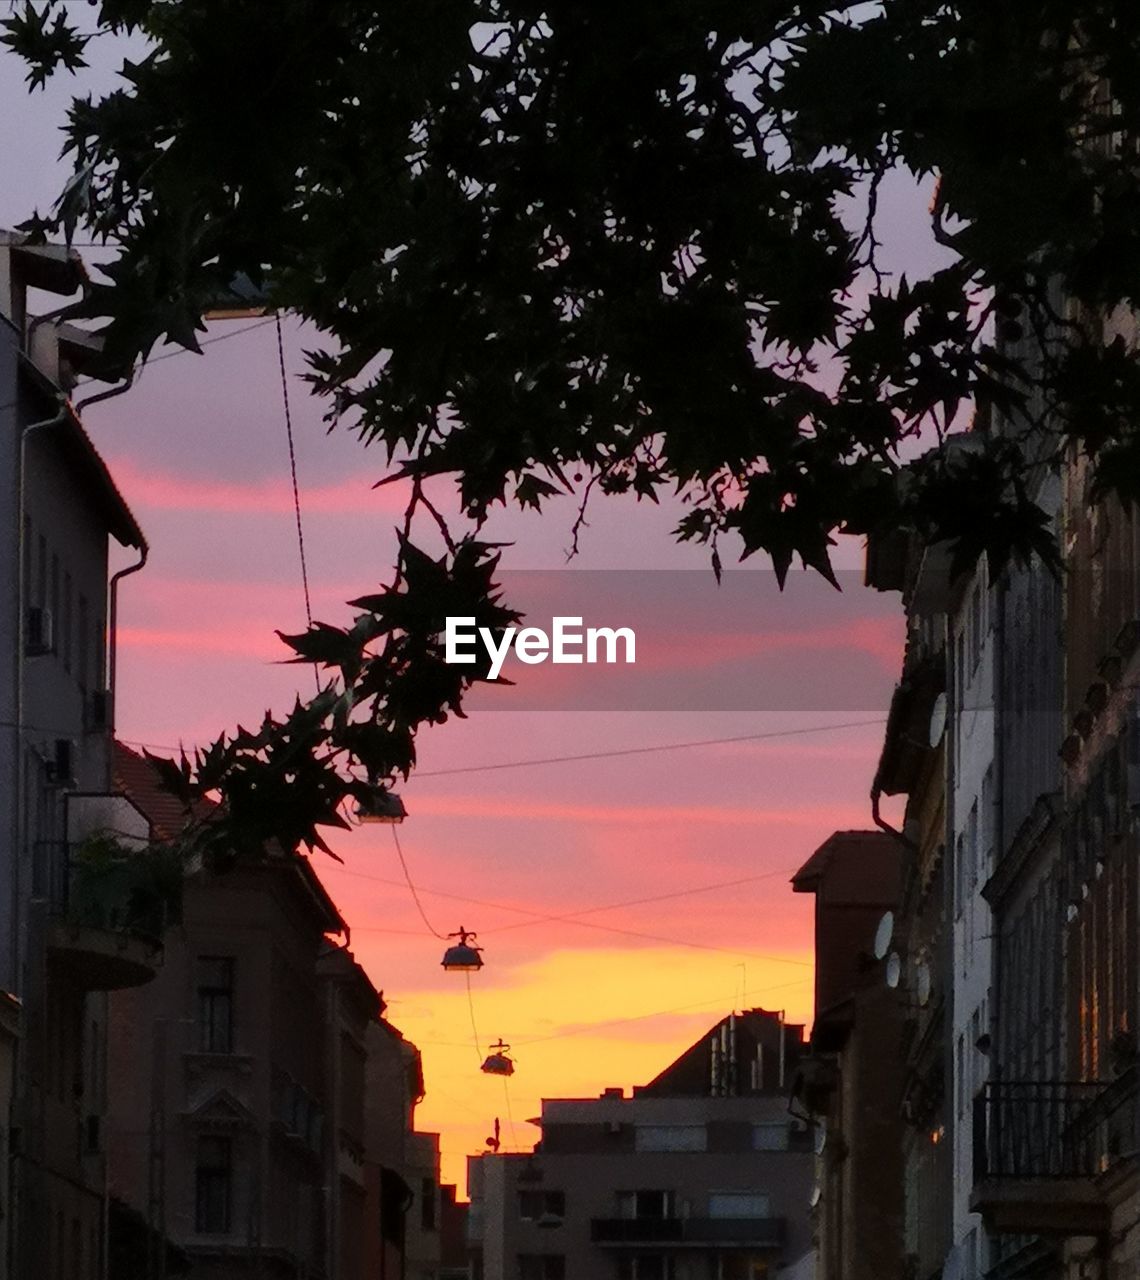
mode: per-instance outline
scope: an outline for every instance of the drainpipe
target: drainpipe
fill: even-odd
[[[150,547],[143,536],[138,561],[115,573],[110,579],[107,627],[108,647],[106,676],[108,693],[107,726],[106,786],[108,791],[112,790],[113,777],[116,673],[117,663],[117,613],[118,585],[122,578],[140,571],[147,562]],[[73,407],[77,417],[89,406],[123,394],[132,387],[136,372],[132,369],[126,378],[117,385],[82,399]]]
[[[26,498],[26,452],[28,436],[35,431],[57,427],[67,421],[69,410],[65,398],[61,395],[56,413],[47,418],[24,425],[20,430],[17,470],[17,533],[16,540],[17,568],[17,640],[14,653],[14,667],[16,712],[12,729],[16,792],[14,797],[12,830],[14,835],[11,875],[12,928],[11,947],[11,971],[14,983],[19,984],[20,948],[20,871],[25,834],[23,782],[24,674],[26,640],[28,584],[26,570],[27,550],[25,532]]]
[[[13,989],[23,990],[21,970],[21,871],[26,834],[25,813],[23,738],[24,703],[24,671],[27,617],[27,602],[25,516],[26,445],[28,436],[34,431],[56,427],[66,420],[69,411],[62,395],[56,413],[47,418],[26,424],[19,429],[16,483],[17,490],[16,513],[16,641],[13,654],[15,709],[11,730],[14,793],[12,797],[10,829],[12,836],[10,883],[11,918],[10,961]],[[10,1224],[7,1265],[12,1274],[18,1233],[14,1225]],[[15,1185],[16,1153],[9,1152],[11,1186]]]
[[[75,405],[74,410],[77,416],[88,406],[113,398],[124,393],[133,386],[135,375],[133,368],[124,381],[118,385],[84,398]]]
[[[116,719],[117,626],[118,608],[118,588],[122,579],[140,571],[146,565],[149,554],[149,546],[144,535],[141,539],[138,560],[118,571],[111,577],[109,587],[109,602],[107,628],[108,642],[107,683],[108,693],[107,734],[108,741],[107,754],[108,790],[110,789],[114,749],[114,734]]]

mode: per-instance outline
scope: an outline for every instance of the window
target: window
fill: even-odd
[[[958,833],[955,844],[954,889],[955,907],[955,919],[959,918],[962,913],[965,897],[965,886],[966,843],[964,833]]]
[[[739,1254],[729,1254],[721,1257],[718,1261],[715,1273],[716,1280],[767,1280],[771,1273],[768,1262],[765,1258]]]
[[[964,1036],[960,1034],[957,1039],[956,1054],[957,1109],[958,1118],[964,1117],[967,1087],[965,1077],[965,1059]]]
[[[757,1151],[787,1151],[789,1146],[789,1127],[787,1123],[780,1122],[753,1125],[753,1149]]]
[[[61,619],[60,606],[60,563],[58,555],[54,553],[51,556],[51,602],[50,606],[53,617],[53,625],[59,628]]]
[[[77,677],[80,688],[85,693],[91,685],[89,677],[91,664],[90,618],[88,600],[81,592],[78,597],[78,626],[76,665]]]
[[[202,1052],[224,1054],[233,1053],[233,1002],[234,962],[231,957],[199,957],[199,982],[198,989],[200,1044]]]
[[[617,1192],[618,1216],[627,1219],[662,1219],[674,1216],[674,1199],[672,1191],[664,1190],[638,1190]]]
[[[195,1230],[204,1234],[224,1234],[229,1233],[231,1218],[232,1166],[232,1144],[230,1138],[203,1136],[198,1141],[196,1180]]]
[[[528,1189],[519,1191],[519,1215],[522,1220],[538,1221],[544,1218],[565,1218],[565,1193],[561,1191],[553,1191]]]
[[[635,1133],[635,1150],[639,1152],[704,1152],[707,1148],[707,1133],[704,1125],[676,1125],[674,1126],[637,1126]]]
[[[966,845],[967,851],[967,879],[965,887],[968,897],[972,899],[977,887],[979,864],[978,831],[978,804],[976,799],[971,806],[967,821]]]
[[[62,653],[64,668],[70,673],[72,666],[73,642],[73,588],[71,574],[65,571],[63,582],[62,615]]]
[[[33,598],[33,528],[30,516],[25,515],[23,525],[23,601],[25,605],[30,604]]]
[[[709,1192],[709,1217],[717,1219],[756,1219],[770,1217],[770,1203],[768,1195],[752,1190]]]
[[[641,1255],[619,1259],[618,1280],[674,1280],[675,1272],[673,1259],[665,1255]]]
[[[566,1280],[565,1256],[560,1254],[520,1254],[518,1258],[519,1267],[518,1272],[519,1280]]]
[[[436,1185],[434,1179],[430,1177],[424,1177],[421,1184],[421,1226],[424,1231],[436,1231]]]

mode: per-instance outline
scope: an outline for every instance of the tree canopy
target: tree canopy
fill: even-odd
[[[1058,556],[1026,480],[1027,463],[1083,450],[1094,462],[1095,496],[1140,494],[1140,362],[1123,338],[1107,338],[1104,320],[1140,291],[1140,8],[1123,0],[891,0],[847,5],[819,0],[549,0],[102,0],[87,9],[41,0],[7,18],[3,40],[25,60],[32,90],[62,68],[80,78],[64,136],[74,172],[56,207],[24,224],[35,237],[84,231],[118,250],[74,312],[100,327],[112,358],[139,361],[162,339],[196,348],[204,312],[241,276],[322,335],[307,376],[333,422],[376,447],[412,491],[392,585],[363,599],[351,630],[317,624],[288,643],[329,672],[327,690],[283,719],[221,739],[197,760],[168,766],[171,785],[221,790],[232,837],[320,847],[345,798],[414,767],[416,727],[462,713],[463,692],[486,670],[446,666],[439,635],[450,612],[502,627],[514,617],[493,583],[498,551],[479,532],[498,503],[541,509],[554,494],[676,493],[686,506],[676,536],[706,544],[718,573],[723,552],[769,555],[781,580],[796,559],[828,577],[834,536],[901,526],[955,546],[959,564]],[[879,192],[896,170],[935,180],[929,220],[943,263],[909,281],[883,271]],[[122,67],[123,87],[98,98],[81,93],[86,41],[106,32],[141,33],[150,53]],[[903,464],[919,437],[943,438],[967,404],[983,405],[1001,424],[974,449]],[[432,476],[455,480],[457,512],[439,511],[423,491]],[[449,550],[438,560],[417,549],[417,519],[437,526]]]

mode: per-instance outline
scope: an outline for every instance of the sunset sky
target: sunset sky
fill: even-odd
[[[870,825],[868,794],[891,686],[902,658],[899,602],[864,590],[850,572],[842,599],[818,579],[781,596],[762,586],[751,610],[716,607],[705,553],[670,543],[679,508],[608,500],[595,506],[573,570],[563,568],[575,507],[565,498],[544,517],[500,515],[489,532],[513,543],[503,562],[511,569],[548,571],[525,581],[549,587],[551,572],[670,570],[637,606],[648,628],[644,664],[662,701],[618,689],[630,709],[505,710],[506,705],[589,706],[592,668],[569,669],[530,668],[516,691],[480,690],[469,718],[420,735],[420,769],[402,791],[410,815],[398,835],[432,930],[476,929],[487,963],[470,985],[439,967],[444,944],[430,933],[404,882],[390,828],[366,827],[333,841],[344,866],[318,856],[318,870],[352,928],[352,948],[388,1001],[390,1018],[423,1050],[427,1089],[418,1125],[442,1132],[445,1178],[465,1187],[464,1155],[478,1150],[500,1116],[506,1149],[531,1145],[541,1097],[580,1096],[647,1080],[733,1005],[784,1009],[792,1021],[811,1020],[811,899],[791,894],[788,877],[834,829]],[[160,351],[130,393],[92,408],[84,419],[151,543],[151,562],[121,590],[119,733],[157,751],[205,741],[313,689],[310,669],[287,665],[273,630],[305,627],[274,324],[246,320],[213,325],[204,357]],[[326,435],[319,411],[295,377],[290,381],[314,616],[335,622],[350,616],[343,603],[389,576],[400,492],[372,487],[385,465],[345,432]],[[0,225],[10,226],[53,198],[62,180],[55,133],[69,89],[65,80],[30,100],[13,59],[0,55],[0,112],[11,127],[0,132]],[[629,574],[610,573],[573,581],[579,596],[612,617],[629,605]],[[511,1081],[479,1074],[478,1047],[503,1037],[519,1064]],[[749,735],[780,735],[692,748],[544,764],[529,761]],[[283,330],[292,374],[313,339],[287,318]],[[861,547],[848,546],[838,556],[851,571],[861,566]],[[105,42],[91,51],[109,65],[122,55]],[[923,248],[895,237],[900,262]]]

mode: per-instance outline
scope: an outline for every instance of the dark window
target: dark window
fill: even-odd
[[[433,1178],[423,1178],[421,1189],[421,1224],[424,1231],[434,1231],[436,1227],[436,1184]]]
[[[672,1190],[638,1190],[617,1193],[619,1216],[631,1219],[664,1219],[674,1216],[674,1202]]]
[[[519,1217],[524,1220],[537,1221],[545,1217],[565,1218],[565,1193],[561,1191],[552,1191],[528,1189],[519,1191]]]
[[[64,669],[70,673],[72,665],[73,641],[73,587],[71,574],[65,571],[63,581],[62,618],[62,650]]]
[[[566,1280],[565,1256],[560,1254],[520,1254],[518,1258],[519,1266],[518,1275],[520,1280]]]
[[[79,686],[85,694],[91,686],[89,675],[92,664],[89,607],[86,596],[80,593],[78,597],[78,629],[76,667]]]
[[[664,1255],[640,1255],[619,1260],[618,1280],[674,1280],[675,1271],[672,1258]]]
[[[34,593],[33,566],[33,550],[34,546],[32,522],[30,516],[24,515],[23,534],[24,538],[23,547],[23,603],[26,608],[31,603]]]
[[[224,1054],[233,1053],[233,1007],[234,961],[228,957],[199,957],[199,1004],[200,1047],[203,1052]]]
[[[60,599],[61,580],[60,575],[60,563],[58,555],[53,553],[51,557],[51,601],[50,606],[53,617],[53,628],[59,628],[61,624]],[[53,634],[58,636],[58,630]]]
[[[228,1137],[203,1137],[199,1139],[196,1177],[195,1225],[198,1232],[205,1234],[226,1234],[230,1231],[232,1179],[232,1143]]]

